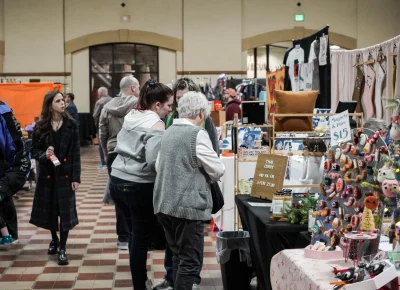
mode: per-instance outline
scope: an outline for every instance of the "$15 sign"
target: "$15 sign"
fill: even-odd
[[[343,112],[335,115],[330,118],[330,126],[331,142],[331,146],[335,146],[336,145],[340,142],[344,142],[352,140],[351,139],[351,133],[349,117],[348,111],[347,110]]]

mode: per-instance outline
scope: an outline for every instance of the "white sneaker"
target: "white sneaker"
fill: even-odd
[[[128,250],[128,243],[126,242],[117,242],[116,245],[119,250]]]
[[[152,290],[152,281],[149,279],[148,279],[145,284],[146,290]]]
[[[200,290],[200,286],[197,284],[193,284],[192,289],[193,290]]]

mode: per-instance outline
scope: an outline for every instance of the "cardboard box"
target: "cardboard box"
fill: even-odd
[[[214,122],[217,127],[222,126],[226,121],[226,112],[224,111],[212,111],[210,115]]]

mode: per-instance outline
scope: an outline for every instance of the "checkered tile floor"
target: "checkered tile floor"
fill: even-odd
[[[62,267],[57,265],[57,256],[47,256],[47,250],[51,237],[50,232],[29,224],[30,215],[33,197],[33,191],[22,190],[16,195],[20,198],[15,201],[18,212],[19,226],[19,244],[11,248],[6,252],[0,252],[0,289],[4,290],[13,289],[95,289],[99,290],[114,289],[132,289],[132,285],[129,266],[128,251],[116,250],[115,217],[114,206],[104,205],[102,201],[103,191],[106,183],[107,171],[97,169],[99,162],[97,147],[84,147],[82,151],[82,183],[76,194],[79,220],[79,224],[70,232],[67,247],[70,265]],[[223,290],[220,269],[215,257],[215,236],[207,227],[205,240],[204,265],[201,274],[202,278],[201,289],[206,290]],[[154,285],[163,279],[164,272],[164,251],[156,251],[148,253],[148,274]]]

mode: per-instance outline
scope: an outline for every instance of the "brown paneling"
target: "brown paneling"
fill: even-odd
[[[177,71],[177,75],[218,75],[222,73],[223,73],[231,75],[247,75],[247,71],[226,71],[223,70],[219,71]]]
[[[123,29],[119,30],[115,30],[99,32],[86,35],[65,42],[65,54],[71,53],[91,46],[96,45],[108,43],[120,43],[127,42],[138,43],[156,46],[176,51],[183,51],[183,41],[180,39],[151,32],[142,31],[136,30],[132,30]]]
[[[242,51],[244,51],[268,44],[278,43],[276,42],[290,41],[293,39],[300,39],[308,36],[318,31],[311,29],[306,29],[303,27],[295,27],[292,29],[286,29],[277,31],[273,31],[265,33],[242,39]],[[357,46],[357,39],[348,36],[333,32],[329,32],[330,42],[331,43],[347,49],[355,49]]]
[[[71,76],[71,72],[25,72],[21,73],[0,73],[0,76],[3,77],[21,77],[40,76],[51,76],[49,77],[58,76]]]

